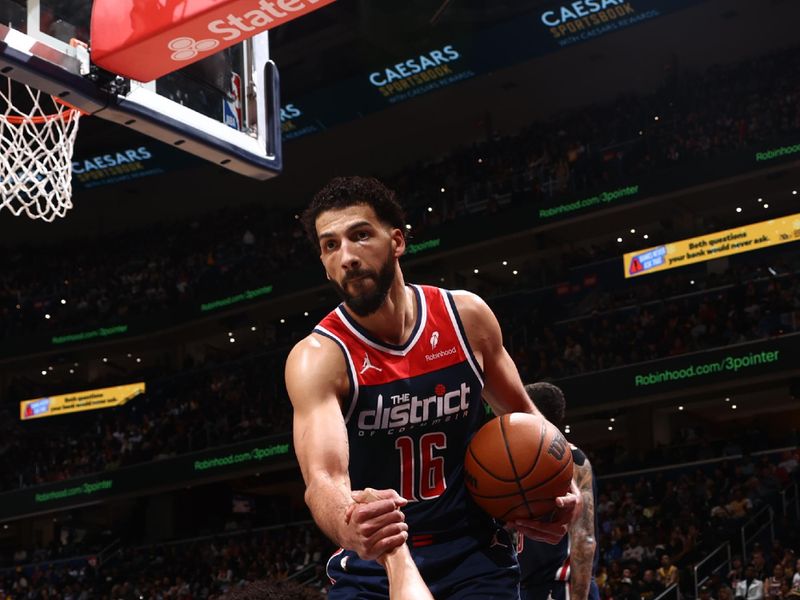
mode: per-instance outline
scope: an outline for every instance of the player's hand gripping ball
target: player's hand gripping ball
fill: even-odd
[[[484,425],[471,440],[465,458],[465,484],[475,502],[490,515],[504,521],[519,519],[548,519],[556,507],[554,498],[565,495],[569,491],[573,473],[573,461],[570,446],[560,431],[543,417],[524,413],[511,413],[496,418]]]

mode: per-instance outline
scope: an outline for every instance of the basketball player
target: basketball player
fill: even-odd
[[[519,572],[511,537],[470,500],[463,484],[463,458],[469,440],[481,425],[482,395],[498,415],[514,411],[539,414],[524,390],[513,362],[503,347],[499,324],[488,306],[474,294],[406,284],[398,262],[406,248],[404,215],[392,192],[375,179],[352,177],[334,179],[317,194],[304,216],[305,227],[319,253],[328,279],[343,300],[289,355],[286,366],[286,384],[294,409],[294,445],[306,485],[305,499],[320,529],[343,548],[328,562],[328,574],[334,582],[329,598],[388,598],[386,573],[376,559],[407,543],[426,583],[436,599],[518,599]],[[521,520],[511,524],[526,536],[552,543],[560,541],[579,506],[578,490],[556,499],[559,508],[550,523]],[[365,501],[359,491],[369,487],[375,498]]]
[[[519,555],[521,574],[521,600],[588,600],[599,600],[599,591],[592,578],[598,556],[596,540],[596,523],[594,513],[595,499],[597,495],[596,483],[589,461],[580,449],[571,444],[574,464],[573,480],[579,489],[582,497],[582,504],[579,517],[570,525],[569,534],[556,545],[524,540]],[[538,382],[524,387],[526,391],[544,417],[559,428],[563,428],[565,413],[565,399],[561,389],[550,383]]]

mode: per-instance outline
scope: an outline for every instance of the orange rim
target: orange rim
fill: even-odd
[[[13,125],[19,125],[27,123],[42,124],[55,120],[60,120],[69,121],[79,116],[88,114],[71,104],[58,97],[52,96],[51,97],[55,103],[65,106],[68,109],[62,112],[36,116],[14,116],[16,115],[4,116],[0,115],[0,119],[5,121]]]

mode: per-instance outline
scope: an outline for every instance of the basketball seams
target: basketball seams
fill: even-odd
[[[527,505],[527,501],[511,508],[501,515],[498,519],[505,522],[506,517],[511,513],[515,511],[524,506],[528,511],[531,515],[530,509]]]
[[[522,488],[524,495],[551,482],[564,472],[569,466],[569,462],[567,462],[556,472],[547,479],[537,483],[531,487],[527,488]],[[494,496],[484,495],[473,492],[471,492],[473,496],[488,499],[498,499],[505,498],[517,495],[517,492],[516,492]],[[553,500],[553,498],[543,498],[539,499],[528,499],[528,502],[534,503],[536,502],[549,501]],[[510,482],[512,480],[503,480],[506,482]]]
[[[540,439],[537,451],[536,457],[532,465],[527,472],[520,476],[521,479],[525,478],[533,472],[537,465],[541,456],[544,445],[545,439],[547,432],[546,423],[544,420],[540,429]]]
[[[480,461],[475,454],[471,446],[468,449],[470,455],[477,465],[484,471],[489,475],[499,481],[506,483],[511,483],[515,481],[515,479],[511,479],[503,478],[498,476],[483,464]]]
[[[514,460],[505,431],[504,419],[510,415],[502,415],[499,422],[501,433],[508,459],[514,474],[519,493],[523,500],[525,506],[528,511],[530,518],[533,518],[533,512],[530,507],[521,483]]]
[[[549,483],[555,479],[560,475],[573,463],[569,461],[564,462],[559,470],[548,478],[544,480],[537,483],[529,488],[525,488],[525,493],[527,493],[543,486]]]

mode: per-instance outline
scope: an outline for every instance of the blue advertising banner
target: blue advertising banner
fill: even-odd
[[[283,106],[281,117],[284,140],[296,139],[366,115],[413,98],[498,69],[510,66],[615,32],[629,28],[701,3],[707,0],[578,0],[542,7],[523,16],[475,33],[462,39],[448,39],[409,51],[395,63],[375,65],[368,71],[292,100]]]
[[[107,151],[91,155],[77,155],[72,158],[72,182],[75,190],[85,190],[103,186],[116,184],[161,174],[202,162],[197,157],[152,140],[148,140],[143,143],[126,147],[111,148]]]

